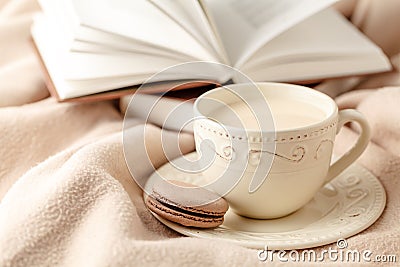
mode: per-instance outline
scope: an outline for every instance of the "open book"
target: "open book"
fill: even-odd
[[[363,35],[341,15],[329,7],[336,0],[176,0],[172,1],[158,0],[39,0],[43,12],[36,16],[32,29],[32,36],[49,78],[49,85],[60,101],[110,92],[116,97],[126,89],[143,83],[152,75],[166,68],[177,64],[194,61],[218,62],[234,67],[247,75],[254,81],[275,81],[292,82],[371,73],[389,70],[391,65],[381,50]],[[158,82],[199,79],[199,75],[188,72],[152,80]],[[215,71],[200,78],[223,83],[234,78],[220,71]]]

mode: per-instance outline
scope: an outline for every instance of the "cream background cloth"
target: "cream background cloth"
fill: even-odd
[[[158,222],[146,209],[142,200],[142,193],[131,177],[126,167],[122,147],[122,117],[115,102],[103,102],[88,104],[57,103],[48,96],[37,61],[30,46],[29,27],[33,13],[38,8],[35,2],[28,0],[0,0],[0,220],[0,266],[193,266],[252,266],[258,264],[257,251],[223,242],[183,237]],[[379,177],[387,192],[387,206],[381,218],[367,230],[347,240],[350,249],[369,249],[376,254],[397,254],[400,262],[400,182],[400,100],[399,73],[395,71],[388,74],[374,75],[363,81],[340,80],[322,85],[320,89],[335,97],[349,88],[358,89],[367,88],[371,90],[355,90],[341,95],[336,99],[340,106],[356,108],[365,114],[372,126],[373,140],[359,162]],[[400,21],[400,0],[360,0],[341,2],[339,8],[359,26],[391,56],[395,65],[400,51],[400,31],[396,28]],[[162,152],[159,128],[151,125],[145,126],[139,121],[132,119],[128,133],[136,163],[140,166],[143,155],[136,150],[135,142],[143,142],[143,131],[146,127],[146,139],[152,162],[157,167],[167,161]],[[338,153],[345,151],[356,137],[355,130],[346,128],[339,135],[336,149]],[[194,150],[193,137],[185,133],[179,139],[183,153]],[[147,166],[142,166],[140,175],[146,176],[152,170]],[[170,131],[166,137],[172,140],[178,136]],[[338,266],[342,263],[330,263]],[[171,150],[171,155],[178,153]],[[350,85],[344,88],[339,85]]]

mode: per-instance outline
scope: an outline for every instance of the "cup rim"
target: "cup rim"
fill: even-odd
[[[338,108],[336,102],[332,98],[325,94],[321,92],[311,88],[305,86],[287,83],[273,82],[256,82],[252,83],[243,83],[231,84],[218,87],[208,91],[197,98],[194,103],[193,107],[194,115],[195,117],[199,116],[205,118],[207,122],[216,127],[220,126],[220,124],[209,118],[199,110],[199,103],[206,97],[210,95],[226,89],[227,88],[234,88],[248,86],[248,85],[260,87],[261,86],[269,86],[291,88],[297,87],[300,90],[305,90],[312,94],[316,95],[327,100],[331,104],[332,112],[329,114],[322,120],[315,123],[304,126],[287,129],[274,129],[274,131],[262,131],[251,129],[244,130],[249,134],[257,134],[262,133],[267,134],[283,134],[296,132],[308,130],[318,128],[322,128],[334,121],[337,116],[338,112]],[[226,124],[222,126],[232,132],[244,132],[241,128]]]

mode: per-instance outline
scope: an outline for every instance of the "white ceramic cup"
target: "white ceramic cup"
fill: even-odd
[[[236,84],[214,89],[200,96],[194,104],[194,133],[197,152],[204,158],[214,160],[203,164],[203,173],[210,181],[211,189],[224,196],[233,211],[246,217],[264,219],[282,217],[297,210],[309,202],[321,187],[333,179],[358,158],[366,148],[370,138],[370,130],[366,119],[356,110],[338,110],[336,103],[328,96],[313,89],[301,86],[281,83],[258,83],[254,84]],[[349,122],[355,122],[359,124],[361,132],[356,144],[335,163],[331,164],[332,152],[335,137],[343,125]],[[235,113],[223,113],[225,108]],[[265,102],[269,105],[260,106],[260,102]],[[231,114],[236,114],[237,118],[230,118]],[[254,120],[259,123],[254,125]]]

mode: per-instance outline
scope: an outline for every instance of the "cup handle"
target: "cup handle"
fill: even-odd
[[[362,153],[366,148],[370,140],[371,131],[368,123],[364,116],[359,112],[353,109],[348,109],[339,111],[339,116],[336,134],[340,131],[344,124],[353,121],[359,124],[361,128],[361,133],[355,145],[339,159],[334,163],[330,166],[325,184],[329,182],[355,161]]]

